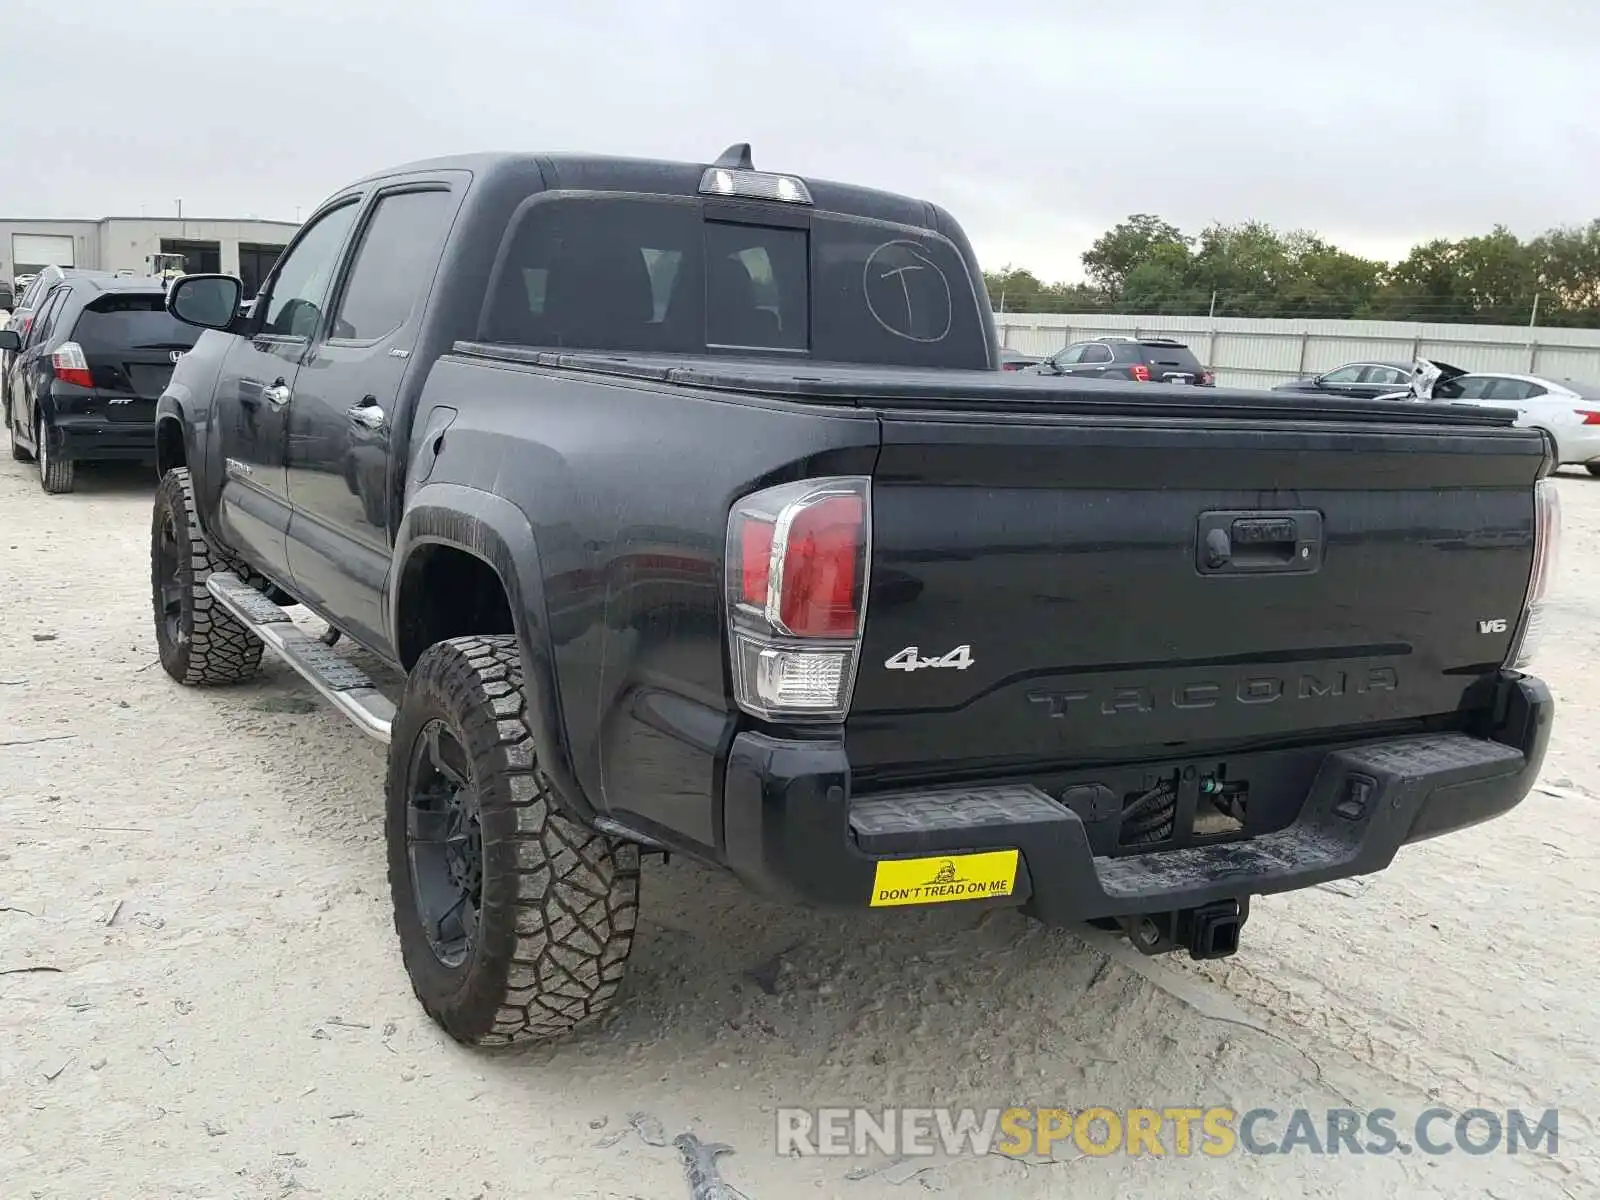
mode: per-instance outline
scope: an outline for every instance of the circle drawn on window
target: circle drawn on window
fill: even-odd
[[[943,271],[917,243],[907,240],[894,240],[878,246],[866,259],[863,270],[863,288],[867,306],[873,317],[887,332],[906,340],[924,343],[938,343],[949,334],[953,321],[953,305],[950,284]]]

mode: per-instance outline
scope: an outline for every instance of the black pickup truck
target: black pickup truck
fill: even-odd
[[[641,855],[677,851],[726,868],[761,892],[821,906],[1016,905],[1044,920],[1119,926],[1146,952],[1234,953],[1251,897],[1386,868],[1401,845],[1505,814],[1529,791],[1547,746],[1552,698],[1523,668],[1533,646],[1558,523],[1548,444],[1498,411],[1004,373],[981,274],[962,229],[938,206],[878,191],[756,170],[742,145],[708,165],[538,154],[462,157],[396,168],[343,188],[307,221],[246,314],[235,278],[189,275],[168,291],[169,312],[206,330],[179,364],[158,406],[152,585],[161,663],[184,685],[243,681],[269,646],[388,750],[386,844],[399,941],[417,996],[455,1038],[482,1045],[558,1035],[599,1016],[614,1000],[634,933]]]

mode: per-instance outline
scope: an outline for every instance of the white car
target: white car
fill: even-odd
[[[1386,396],[1381,399],[1409,400],[1416,399],[1453,403],[1466,403],[1514,410],[1519,414],[1516,425],[1544,429],[1552,437],[1561,466],[1576,465],[1585,467],[1593,475],[1600,476],[1600,387],[1524,374],[1495,372],[1465,372],[1438,362],[1419,362],[1413,374],[1412,390]]]

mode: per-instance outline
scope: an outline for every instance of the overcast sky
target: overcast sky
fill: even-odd
[[[752,141],[757,166],[884,187],[942,202],[965,225],[987,269],[1015,262],[1049,278],[1078,277],[1078,257],[1097,234],[1131,212],[1156,212],[1193,233],[1210,221],[1265,220],[1281,228],[1311,228],[1353,251],[1394,259],[1418,239],[1478,233],[1501,221],[1523,235],[1600,217],[1600,5],[1590,0],[1353,0],[1342,5],[1234,0],[1092,4],[1061,0],[811,0],[787,5],[705,0],[3,0],[5,121],[0,122],[0,217],[165,214],[182,198],[185,215],[292,218],[367,170],[437,154],[481,149],[580,150],[708,161],[732,141]]]

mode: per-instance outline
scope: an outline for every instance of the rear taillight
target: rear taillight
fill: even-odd
[[[863,624],[869,559],[870,481],[859,476],[808,480],[764,490],[737,501],[730,514],[726,548],[727,604],[735,701],[747,713],[771,720],[840,720],[848,711]]]
[[[92,376],[85,356],[81,347],[76,342],[65,342],[52,354],[52,361],[55,377],[64,382],[87,388],[93,388]]]
[[[1600,425],[1600,411],[1590,410],[1575,410],[1576,414],[1582,418],[1582,424],[1587,425]]]
[[[1558,564],[1558,553],[1561,534],[1561,514],[1559,498],[1553,479],[1545,478],[1535,484],[1534,558],[1520,628],[1506,662],[1512,669],[1523,670],[1530,666],[1537,653],[1544,629],[1545,605]]]
[[[1151,373],[1148,367],[1143,364],[1133,364],[1130,368],[1130,378],[1135,381],[1143,382],[1147,382],[1151,380]]]
[[[1209,371],[1202,371],[1197,381],[1200,386],[1215,386],[1215,377],[1213,373]]]
[[[20,322],[19,336],[25,337],[30,330],[33,322],[33,316],[30,314],[24,316]]]

